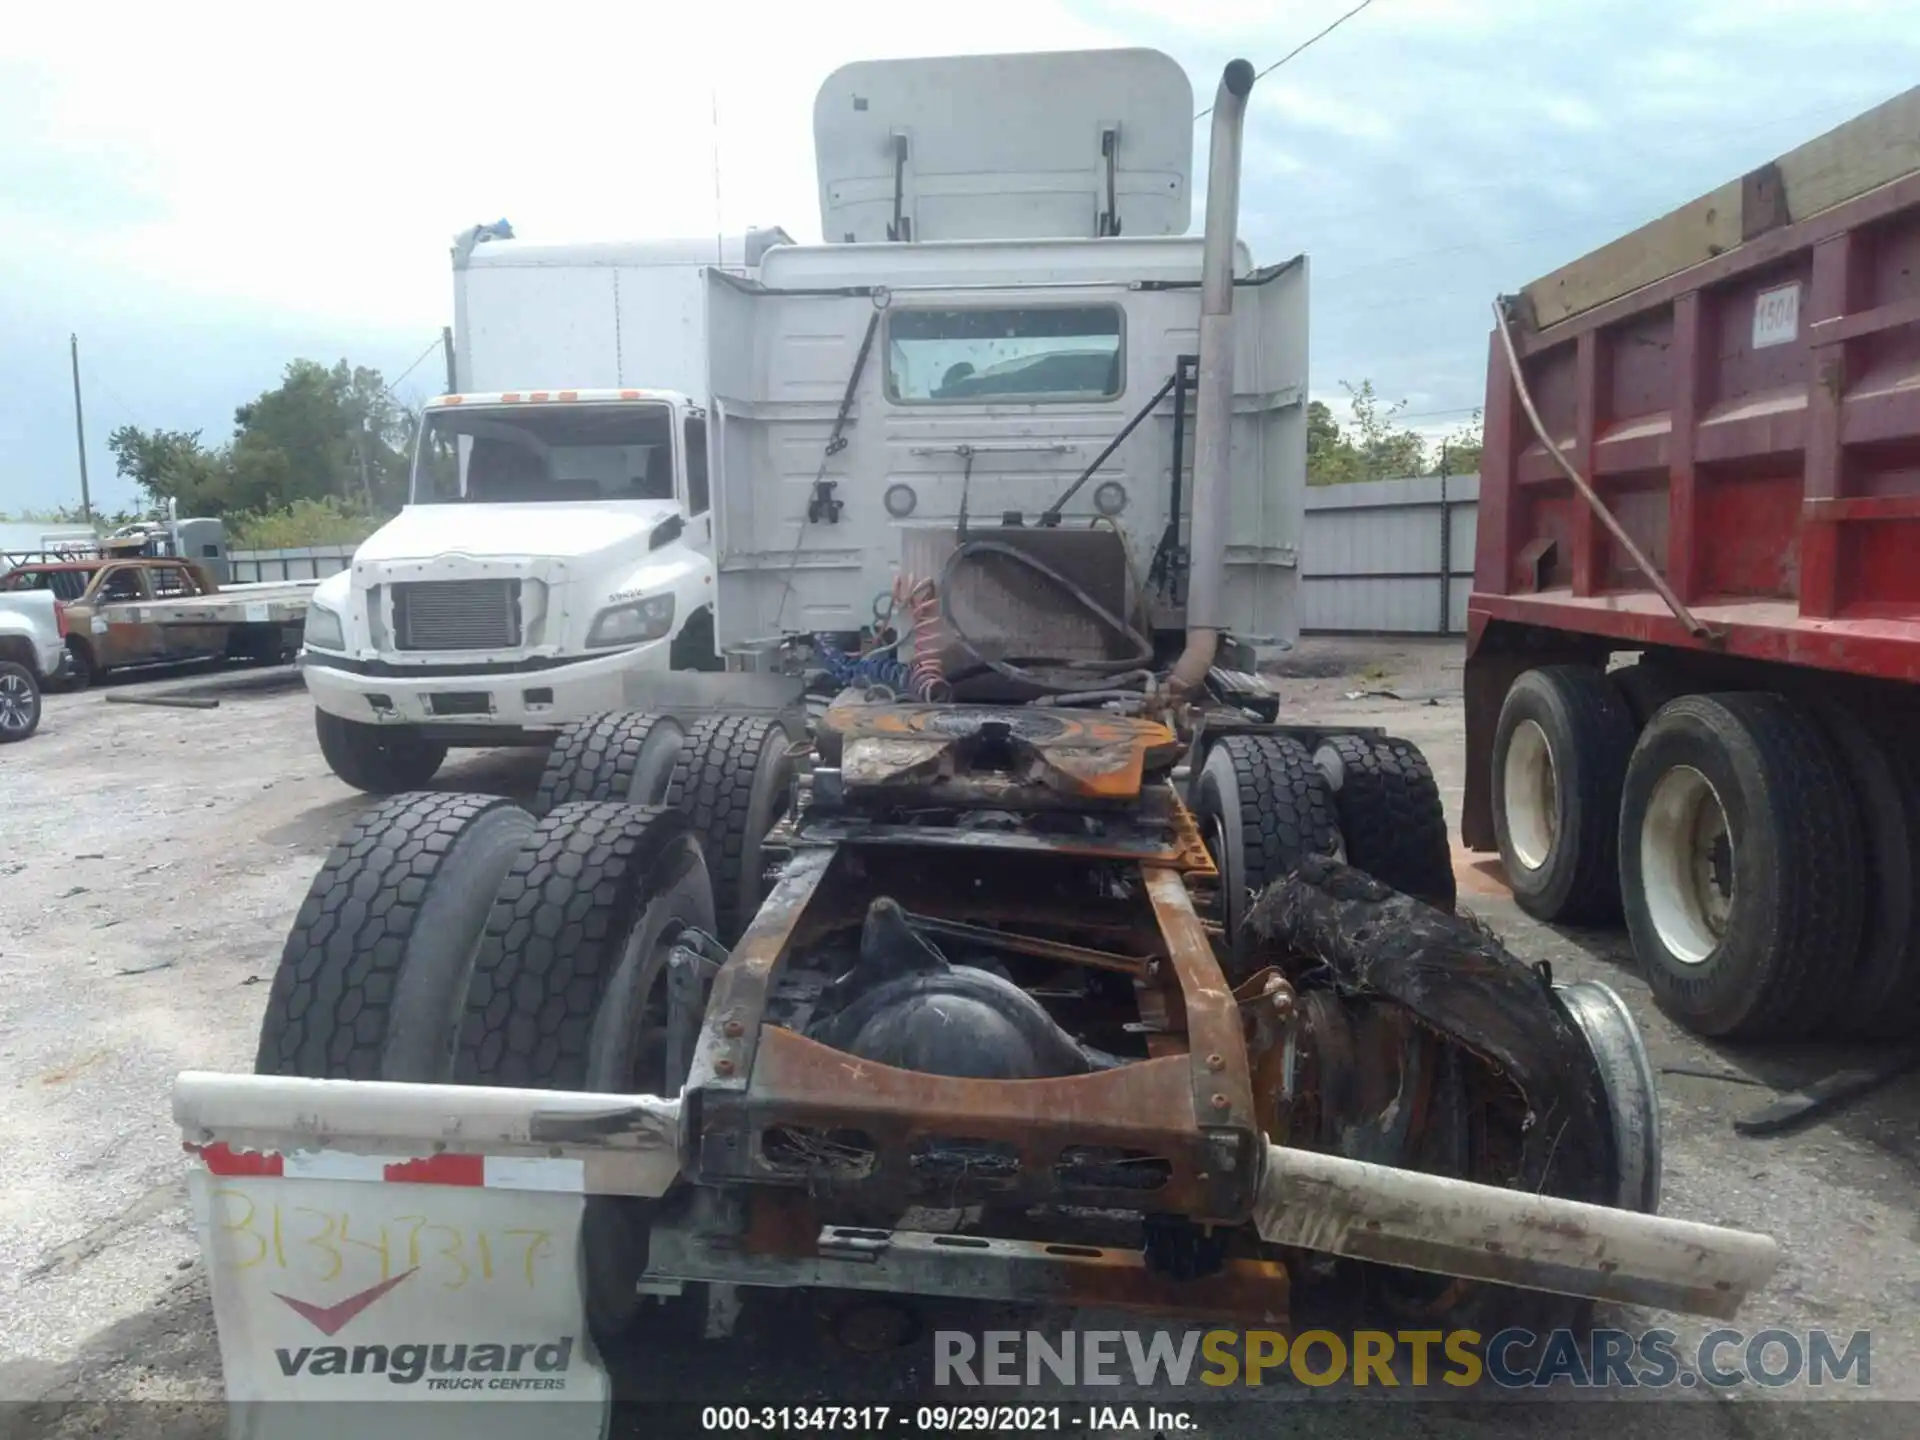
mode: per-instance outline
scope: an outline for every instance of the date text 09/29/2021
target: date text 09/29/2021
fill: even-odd
[[[707,1406],[701,1410],[701,1428],[707,1432],[736,1433],[807,1432],[886,1433],[1053,1433],[1068,1429],[1131,1430],[1163,1434],[1190,1431],[1196,1424],[1187,1412],[1144,1406],[1070,1406],[964,1405],[878,1406]]]

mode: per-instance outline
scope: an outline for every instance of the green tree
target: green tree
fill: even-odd
[[[1308,406],[1308,482],[1316,486],[1417,475],[1426,472],[1426,443],[1418,433],[1396,423],[1396,417],[1405,409],[1405,402],[1382,402],[1369,379],[1356,386],[1343,381],[1341,386],[1347,391],[1352,418],[1349,427],[1341,427],[1326,404],[1315,401]]]
[[[235,518],[284,513],[304,504],[328,506],[342,514],[377,516],[393,513],[405,500],[409,454],[418,419],[391,398],[378,371],[341,361],[330,367],[303,358],[289,363],[279,385],[236,409],[232,440],[218,449],[204,446],[198,432],[116,429],[109,442],[119,473],[135,480],[158,504],[173,499],[183,513]]]
[[[1309,401],[1307,418],[1307,467],[1309,484],[1318,485],[1346,483],[1363,478],[1358,454],[1323,401]]]
[[[1483,449],[1483,413],[1476,408],[1471,422],[1464,423],[1446,436],[1437,448],[1431,473],[1453,475],[1478,475]]]
[[[1348,393],[1357,438],[1354,442],[1366,480],[1386,479],[1422,474],[1425,469],[1425,443],[1419,433],[1395,424],[1395,418],[1406,409],[1406,401],[1382,402],[1369,379],[1357,387],[1342,381]]]
[[[11,512],[0,512],[0,522],[67,527],[87,525],[89,520],[80,507],[74,505],[36,509],[32,508]],[[128,511],[104,511],[95,506],[90,520],[96,530],[116,529],[149,517],[145,514]]]
[[[223,452],[209,450],[202,444],[199,432],[159,430],[148,432],[129,425],[113,430],[107,442],[119,476],[134,480],[159,508],[169,499],[176,500],[182,513],[220,513],[226,506],[228,491],[227,461]]]

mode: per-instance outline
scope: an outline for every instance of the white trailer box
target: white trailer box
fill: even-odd
[[[767,229],[729,237],[542,245],[513,239],[476,241],[472,232],[453,248],[456,391],[472,394],[536,390],[647,388],[704,397],[706,387],[704,287],[707,270],[717,268],[739,277],[752,274],[767,248],[791,241],[781,229]]]

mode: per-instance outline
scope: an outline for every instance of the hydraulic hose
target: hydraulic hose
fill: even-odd
[[[1151,671],[1152,640],[1109,611],[1073,581],[1035,557],[1004,542],[979,538],[959,545],[947,559],[937,588],[946,627],[953,640],[976,662],[1004,678],[1035,687],[1048,694],[1069,695],[1083,690],[1113,690],[1116,676]],[[954,576],[962,564],[989,553],[1023,566],[1067,592],[1074,602],[1111,633],[1126,637],[1134,651],[1119,659],[1065,662],[1050,669],[1087,672],[1088,685],[1065,685],[1055,678],[1039,675],[1012,662],[987,657],[956,619],[950,606]]]

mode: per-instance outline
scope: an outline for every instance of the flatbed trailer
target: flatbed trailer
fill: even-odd
[[[1503,300],[1490,343],[1476,572],[1469,608],[1466,682],[1468,765],[1462,832],[1468,850],[1499,850],[1520,905],[1539,918],[1575,922],[1624,917],[1655,997],[1681,1023],[1710,1036],[1910,1032],[1920,1020],[1920,771],[1912,745],[1920,688],[1920,107],[1919,87]]]
[[[308,602],[319,580],[266,582],[223,586],[214,594],[163,600],[111,603],[100,608],[111,622],[163,625],[270,625],[302,627]]]

